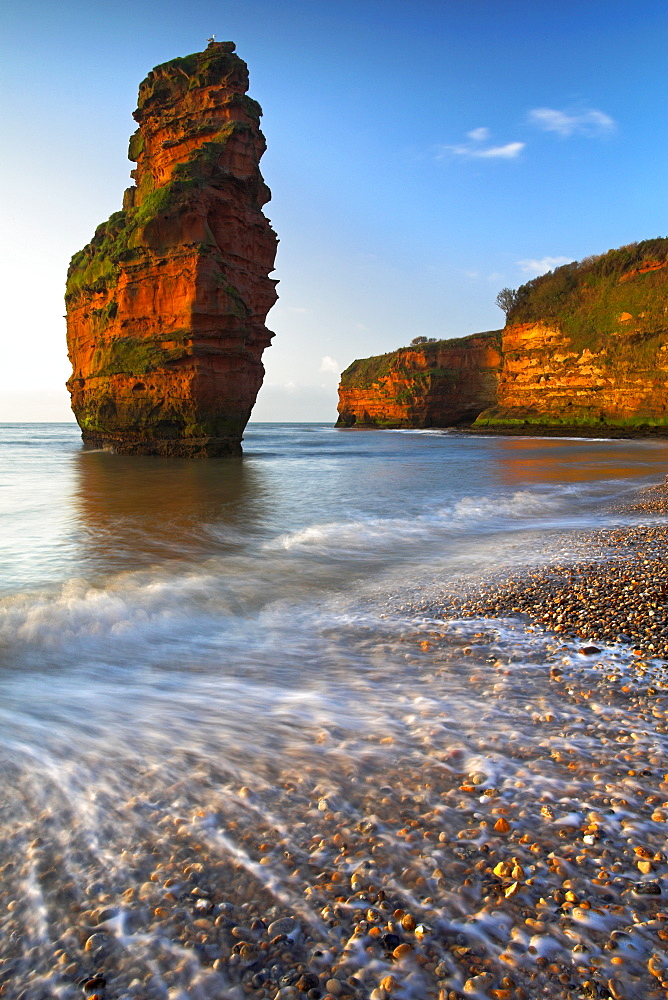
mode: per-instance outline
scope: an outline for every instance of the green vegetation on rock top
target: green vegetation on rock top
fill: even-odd
[[[446,377],[446,370],[437,366],[437,358],[439,350],[461,346],[466,346],[473,341],[482,338],[489,338],[490,346],[501,347],[501,331],[489,331],[463,337],[439,340],[416,344],[381,355],[355,360],[341,375],[341,388],[367,389],[385,377],[394,374],[420,380],[430,376]],[[416,364],[415,355],[421,355],[426,363],[424,367]]]
[[[660,268],[668,263],[668,238],[655,238],[612,250],[602,255],[564,265],[525,284],[513,292],[507,314],[507,323],[514,324],[543,322],[557,324],[570,339],[575,348],[595,351],[610,343],[610,338],[627,328],[642,339],[666,327],[665,307],[668,267]],[[629,327],[620,326],[620,317],[625,313],[630,314]]]
[[[235,46],[233,42],[212,43],[204,51],[173,59],[154,68],[140,85],[139,89],[138,106],[135,116],[139,118],[144,110],[160,104],[171,104],[192,89],[226,83],[234,89],[245,92],[248,87],[248,72],[246,64],[234,52]]]

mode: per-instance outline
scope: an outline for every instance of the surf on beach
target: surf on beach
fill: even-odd
[[[661,549],[665,530],[665,442],[474,438],[453,433],[337,431],[325,425],[249,425],[243,460],[200,462],[129,457],[81,450],[74,425],[4,426],[0,444],[11,476],[4,492],[2,646],[0,756],[3,785],[0,972],[3,997],[204,998],[491,998],[662,997],[666,995],[668,770]]]

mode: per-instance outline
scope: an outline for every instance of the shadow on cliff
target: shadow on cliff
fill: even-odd
[[[95,569],[104,571],[135,570],[169,560],[188,562],[237,550],[245,545],[250,537],[258,533],[269,498],[262,472],[239,459],[203,462],[184,459],[160,460],[150,457],[117,455],[101,451],[83,451],[75,456],[76,484],[73,502],[81,530],[82,557]]]

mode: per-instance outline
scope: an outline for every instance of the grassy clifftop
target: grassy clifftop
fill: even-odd
[[[508,324],[539,323],[556,323],[570,340],[573,347],[595,351],[610,344],[610,335],[619,330],[620,317],[631,325],[639,338],[656,335],[668,326],[668,316],[666,312],[666,290],[668,283],[668,238],[655,238],[631,244],[585,260],[564,265],[523,285],[513,293],[507,315]]]
[[[439,364],[439,356],[444,350],[479,346],[483,340],[488,340],[490,345],[500,349],[500,331],[491,331],[458,338],[435,340],[427,340],[380,355],[356,360],[342,372],[340,383],[342,389],[369,389],[389,375],[414,378],[418,375],[425,377],[429,375],[442,375],[446,372]]]

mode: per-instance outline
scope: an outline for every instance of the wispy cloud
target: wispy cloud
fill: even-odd
[[[454,145],[441,145],[436,158],[442,158],[448,154],[465,158],[484,159],[516,159],[525,147],[525,142],[511,142],[504,145],[490,145],[491,134],[489,129],[485,127],[479,127],[469,131],[466,135],[468,142]]]
[[[338,362],[330,356],[324,356],[321,360],[321,364],[319,370],[321,372],[333,373],[338,375],[341,369]]]
[[[536,277],[564,264],[569,263],[574,259],[572,257],[560,256],[554,257],[546,256],[540,259],[524,259],[517,262],[522,271],[529,277]]]
[[[529,122],[544,131],[553,132],[564,138],[577,134],[593,137],[599,137],[610,134],[616,127],[615,120],[602,111],[595,109],[586,109],[566,111],[544,107],[531,110],[528,115]]]
[[[479,127],[468,132],[467,137],[475,142],[484,142],[488,141],[491,135],[489,127]]]
[[[289,306],[288,309],[291,312],[297,314],[304,314],[308,312],[308,311],[305,307],[301,307]]]

